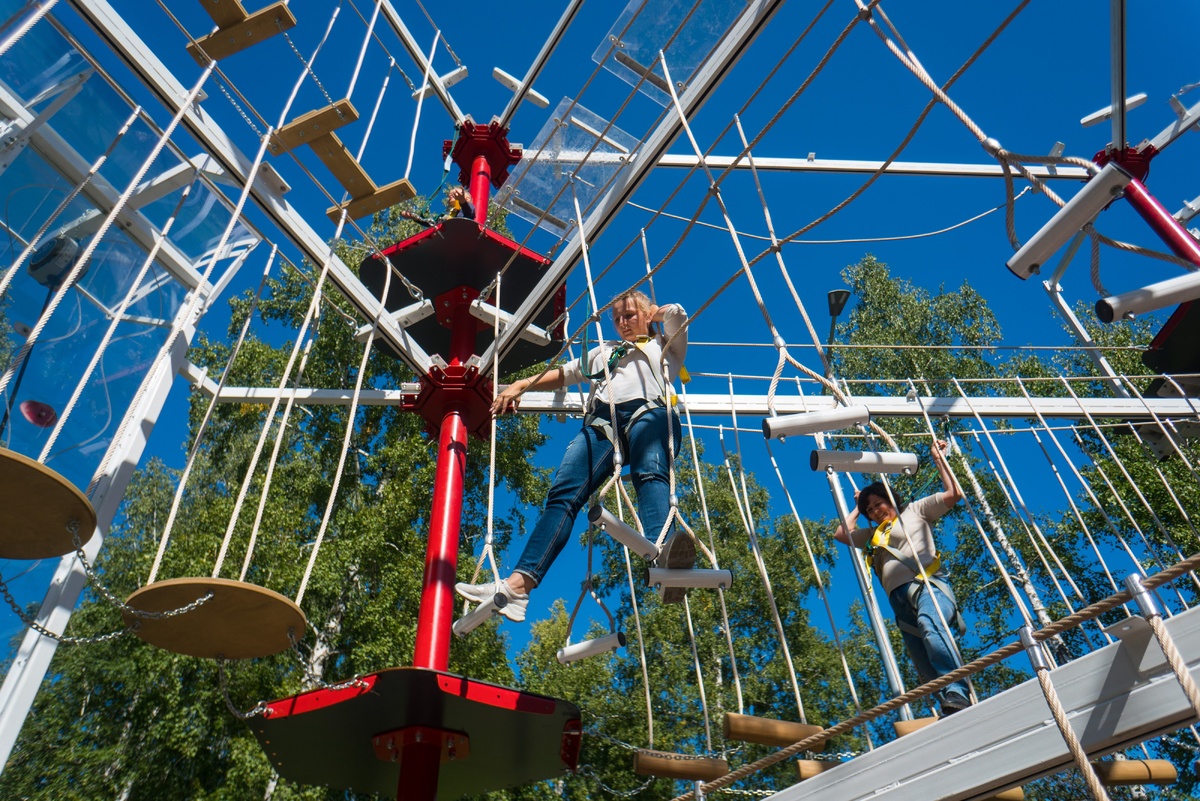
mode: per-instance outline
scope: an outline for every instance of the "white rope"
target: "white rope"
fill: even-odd
[[[687,403],[686,385],[682,385],[681,391],[691,453],[702,514],[710,548],[715,557],[717,551],[705,494],[703,468],[698,456],[694,429],[690,412]],[[742,687],[732,637],[732,627],[729,620],[724,588],[718,587],[717,589],[723,624],[722,628],[727,645],[739,714],[745,712]],[[713,569],[721,569],[714,560]]]
[[[95,251],[140,185],[150,167],[160,154],[192,102],[199,94],[212,71],[211,67],[205,69],[195,85],[189,93],[187,101],[175,115],[129,182],[126,188],[115,202],[98,229],[77,259],[67,276],[56,289],[52,298],[18,352],[0,379],[0,394],[6,389],[14,373],[22,366],[39,337],[63,299],[76,284]]]
[[[71,415],[98,364],[102,361],[108,346],[145,277],[153,265],[198,177],[196,172],[191,183],[184,188],[176,205],[163,225],[143,263],[118,307],[110,316],[111,320],[90,361],[77,383],[75,388],[42,449],[37,461],[42,463],[46,462],[53,446]],[[246,251],[242,258],[250,252]]]
[[[692,652],[697,683],[697,687],[702,709],[705,727],[706,751],[711,753],[713,749],[711,725],[705,686],[696,641],[690,605],[687,595],[684,594],[684,612],[688,637]]]
[[[818,594],[825,608],[833,638],[856,715],[861,712],[862,708],[845,650],[826,590],[821,571],[814,554],[806,529],[793,500],[771,448],[769,439],[764,436],[763,441],[770,461],[776,475],[802,539],[807,557],[812,570]],[[869,750],[873,750],[873,740],[869,727],[864,726],[863,730]]]
[[[740,446],[740,438],[735,429],[734,436],[741,492],[739,496],[738,486],[734,483],[728,453],[725,449],[723,431],[720,439],[735,498],[740,507],[743,503],[745,508],[742,517],[745,524],[752,555],[765,591],[787,670],[801,722],[807,724],[807,718],[785,630],[779,612],[772,585],[756,532],[756,525],[746,483],[743,457]],[[730,377],[729,384],[731,418],[736,428],[737,418],[733,381]]]
[[[32,14],[21,22],[18,27],[7,35],[7,40],[0,48],[0,57],[5,54],[57,4],[58,0],[40,0],[38,7],[33,10]]]
[[[432,63],[440,36],[440,28],[436,33],[430,53],[426,62],[422,84],[419,91],[413,127],[410,139],[410,148],[404,176],[405,181],[409,178],[413,161],[417,134],[421,117],[423,102],[429,83],[429,79],[432,68]]]
[[[141,115],[141,106],[136,106],[128,118],[124,122],[107,148],[93,163],[88,170],[45,220],[18,257],[0,279],[0,298],[4,297],[7,290],[13,279],[25,262],[38,248],[44,235],[96,175],[126,134]]]
[[[498,418],[493,413],[490,422],[487,517],[484,547],[480,557],[480,566],[485,558],[489,562],[494,582],[498,585],[501,579],[495,560],[494,543],[494,522],[497,436]],[[499,342],[500,330],[501,292],[501,276],[497,274],[494,284],[494,306],[496,310],[493,325],[493,341]],[[494,378],[492,382],[492,401],[495,402],[498,392],[499,366],[499,350],[494,348],[492,374]],[[472,583],[477,579],[479,568],[477,567]]]
[[[374,9],[370,18],[360,51],[346,94],[346,99],[351,100],[353,96],[354,90],[364,61],[368,46],[372,37],[380,11],[382,7],[382,2],[377,1],[374,5]]]

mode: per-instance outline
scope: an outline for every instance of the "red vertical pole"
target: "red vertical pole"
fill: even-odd
[[[400,776],[397,789],[397,801],[436,801],[441,752],[441,744],[436,740],[430,741],[408,743],[402,748],[399,761],[400,767]]]
[[[481,225],[486,225],[491,179],[491,169],[486,156],[480,155],[475,158],[472,165],[470,190],[475,212],[475,221]]]
[[[1137,212],[1174,253],[1200,267],[1200,244],[1148,191],[1141,181],[1134,178],[1125,189],[1125,197]]]

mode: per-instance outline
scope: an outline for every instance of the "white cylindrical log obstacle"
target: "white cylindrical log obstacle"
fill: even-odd
[[[813,471],[832,469],[837,472],[876,473],[903,473],[907,475],[913,475],[918,467],[918,457],[915,453],[866,452],[831,450],[819,450],[813,451],[810,457],[810,465]]]
[[[762,425],[764,437],[774,439],[789,436],[810,434],[842,429],[857,425],[869,423],[870,417],[869,409],[862,405],[841,407],[830,410],[797,414],[780,417],[763,418]]]
[[[659,551],[654,543],[623,522],[602,506],[597,505],[590,508],[587,516],[592,525],[602,525],[607,533],[619,542],[648,561],[652,561],[657,558]]]
[[[694,588],[729,589],[732,584],[732,571],[723,569],[674,569],[650,567],[646,571],[647,583],[650,587],[672,588]]]
[[[592,639],[588,639],[578,643],[565,646],[556,653],[558,662],[565,665],[585,658],[615,651],[626,645],[626,639],[623,632],[618,631]]]
[[[497,613],[497,607],[491,599],[479,604],[476,609],[455,621],[452,627],[452,631],[455,636],[462,637],[481,625]]]
[[[1200,298],[1200,272],[1192,272],[1121,294],[1099,299],[1094,306],[1097,316],[1103,323],[1110,323],[1119,318],[1131,318],[1138,314],[1148,312]]]

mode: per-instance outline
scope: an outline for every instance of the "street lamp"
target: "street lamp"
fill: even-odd
[[[850,297],[850,291],[846,289],[836,289],[828,292],[827,296],[829,313],[831,317],[830,329],[826,344],[825,377],[830,378],[832,370],[832,354],[829,350],[834,340],[837,319],[844,309]]]

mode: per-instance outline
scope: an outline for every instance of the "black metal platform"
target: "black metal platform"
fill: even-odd
[[[385,249],[380,256],[370,256],[361,263],[360,277],[366,287],[378,297],[382,294],[386,272],[384,256],[428,298],[436,302],[440,295],[467,286],[476,293],[487,287],[512,259],[502,278],[500,298],[502,310],[514,313],[550,267],[550,260],[466,218],[451,218]],[[501,363],[501,375],[531,366],[552,357],[560,350],[565,332],[562,324],[550,332],[553,342],[548,346],[522,340],[517,342]],[[450,350],[450,331],[436,314],[407,327],[410,335],[428,352],[446,357]],[[546,330],[565,310],[565,283],[534,317],[533,324]],[[398,278],[393,276],[385,304],[388,310],[395,311],[416,302]],[[493,340],[493,328],[480,322],[475,342],[475,354],[482,353]],[[381,341],[379,346],[396,357],[395,351]]]
[[[1143,353],[1142,360],[1147,367],[1156,372],[1171,375],[1200,373],[1200,303],[1192,301],[1182,304],[1174,311]],[[1174,397],[1179,395],[1178,389],[1160,378],[1154,380],[1147,389],[1146,395]],[[1200,396],[1200,378],[1181,378],[1176,380],[1187,396]]]
[[[268,714],[248,722],[276,771],[289,781],[396,797],[402,766],[381,756],[406,729],[443,732],[450,748],[443,750],[437,781],[437,798],[444,801],[558,777],[577,768],[581,733],[579,708],[568,702],[423,668],[395,668],[361,678],[362,685],[340,690],[318,690],[272,702]]]

